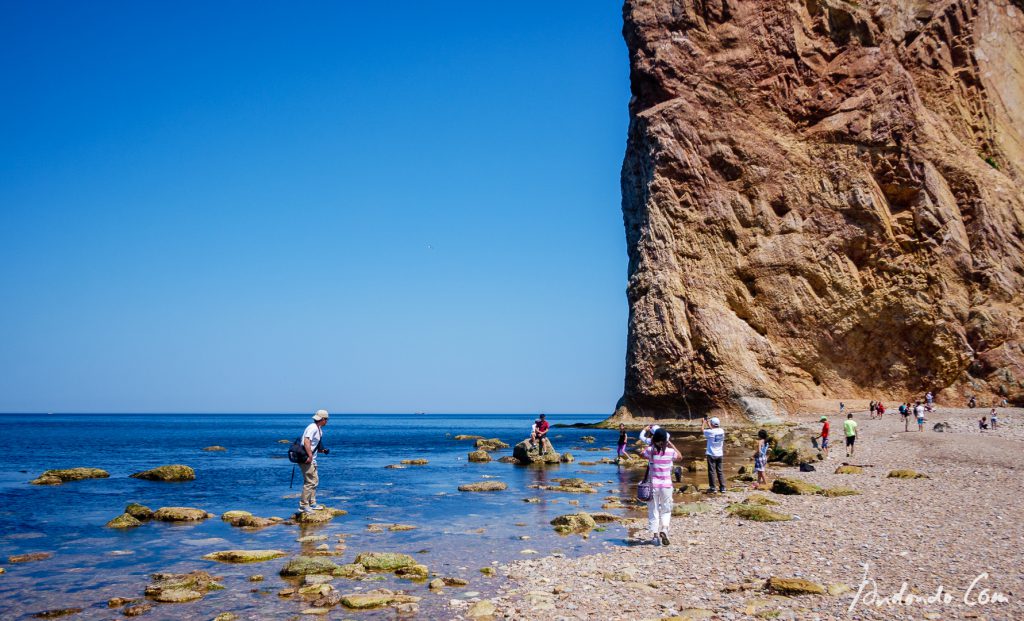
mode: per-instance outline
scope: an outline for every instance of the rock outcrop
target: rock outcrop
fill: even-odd
[[[965,394],[1024,403],[1024,9],[1018,0],[802,0],[626,0],[624,34],[630,55],[632,96],[627,150],[622,169],[622,204],[629,257],[627,297],[630,307],[625,389],[616,417],[689,418],[711,413],[763,420],[782,416],[803,399],[938,393],[939,401],[960,402]]]
[[[519,442],[513,449],[513,457],[521,464],[555,464],[560,463],[561,455],[556,452],[551,442],[547,438],[543,438],[540,443],[531,443],[529,439]]]

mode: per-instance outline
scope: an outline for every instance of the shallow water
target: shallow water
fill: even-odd
[[[304,534],[325,534],[332,548],[339,534],[347,534],[347,549],[333,561],[346,564],[362,551],[409,552],[438,575],[466,577],[469,587],[446,589],[444,596],[432,595],[424,584],[378,576],[383,581],[335,581],[342,593],[385,586],[422,596],[421,611],[439,610],[447,599],[492,593],[497,581],[480,575],[479,568],[528,556],[522,550],[579,555],[626,543],[626,529],[614,523],[588,537],[556,535],[548,522],[555,516],[582,510],[599,511],[607,495],[631,496],[642,470],[626,470],[605,463],[586,467],[578,462],[613,457],[617,431],[554,427],[549,434],[558,452],[572,451],[577,461],[541,469],[499,463],[473,464],[465,460],[473,442],[453,440],[456,433],[496,437],[513,446],[528,434],[532,415],[334,415],[323,438],[332,453],[318,457],[321,483],[318,501],[350,512],[321,527],[279,525],[247,532],[215,519],[188,525],[153,523],[122,531],[103,526],[133,501],[152,507],[190,505],[216,514],[240,508],[260,516],[290,517],[296,507],[302,474],[296,471],[294,488],[288,488],[293,466],[283,457],[288,447],[277,440],[297,437],[309,420],[308,415],[0,415],[0,427],[11,448],[0,456],[0,531],[5,573],[0,578],[0,617],[25,618],[44,609],[84,607],[78,618],[120,618],[119,612],[105,607],[110,597],[141,597],[151,572],[205,570],[224,577],[225,590],[212,592],[196,603],[158,605],[145,619],[206,619],[229,610],[244,618],[286,618],[309,606],[277,597],[277,591],[290,584],[276,575],[285,560],[233,566],[201,559],[204,554],[222,549],[279,549],[296,555],[303,547],[294,540]],[[27,484],[43,470],[78,466],[104,468],[112,477],[47,487]],[[197,480],[183,483],[159,483],[128,478],[131,473],[173,462],[194,467]],[[561,494],[529,488],[561,477],[578,477],[601,486],[597,494]],[[510,489],[493,493],[460,493],[456,486],[485,478],[503,480]],[[365,528],[373,522],[414,524],[416,531],[373,534]],[[52,551],[51,559],[23,564],[6,563],[7,555]],[[359,613],[337,609],[330,617],[393,618],[391,610]],[[678,437],[675,444],[692,459],[702,455],[702,443]],[[550,415],[551,423],[597,422],[599,415]],[[393,469],[384,467],[408,458],[428,458],[430,465]],[[226,446],[227,452],[204,452],[204,446]],[[264,582],[248,582],[248,575],[264,574]],[[543,500],[532,505],[521,500],[533,495]],[[596,436],[597,443],[584,444],[581,436]],[[495,459],[512,453],[508,449],[491,453]],[[690,482],[707,481],[691,474]]]

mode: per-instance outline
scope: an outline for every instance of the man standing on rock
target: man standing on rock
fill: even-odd
[[[322,409],[316,412],[312,418],[314,422],[309,424],[304,431],[301,438],[302,444],[306,451],[307,458],[305,462],[299,464],[304,480],[303,488],[299,505],[299,512],[306,513],[324,509],[323,505],[317,504],[316,495],[319,480],[317,468],[316,457],[317,452],[328,453],[328,449],[321,447],[323,428],[328,423],[329,413]]]
[[[852,457],[854,453],[855,443],[857,435],[857,423],[853,419],[853,414],[851,413],[847,415],[847,419],[844,423],[844,430],[846,438],[846,446],[847,458]]]
[[[726,490],[723,471],[724,441],[725,436],[724,431],[720,427],[720,421],[716,416],[709,419],[705,416],[702,422],[703,434],[706,439],[706,455],[708,470],[709,493],[714,493],[716,486],[716,479],[719,492],[723,494]]]

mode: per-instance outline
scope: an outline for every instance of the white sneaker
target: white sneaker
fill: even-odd
[[[326,508],[324,505],[316,504],[317,505],[312,505],[308,508],[312,511],[316,511],[323,510]]]
[[[302,506],[301,505],[298,509],[298,513],[312,513],[313,511],[310,507]]]

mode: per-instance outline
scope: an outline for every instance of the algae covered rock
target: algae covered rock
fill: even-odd
[[[361,565],[366,569],[370,571],[394,571],[401,568],[417,565],[416,561],[409,555],[397,553],[381,553],[372,552],[368,553],[361,553],[355,558],[355,563]]]
[[[502,491],[507,489],[507,484],[501,481],[487,480],[458,486],[458,491],[469,492],[479,492]]]
[[[697,502],[695,503],[678,503],[673,505],[672,510],[672,515],[677,517],[695,515],[708,512],[714,507],[711,504]]]
[[[130,503],[125,508],[124,512],[141,521],[152,519],[153,515],[153,511],[147,506],[137,503]]]
[[[586,532],[596,528],[597,524],[591,515],[585,512],[562,515],[555,518],[550,522],[557,532],[562,534]]]
[[[345,578],[358,578],[366,574],[366,569],[361,564],[355,563],[351,563],[349,564],[344,564],[339,566],[334,571],[332,575]]]
[[[485,619],[493,617],[497,612],[494,604],[489,600],[480,600],[472,605],[466,613],[466,616],[471,619]]]
[[[857,495],[861,493],[854,489],[846,487],[834,487],[821,490],[818,494],[827,497],[837,497]]]
[[[101,469],[95,468],[78,467],[69,469],[46,470],[35,479],[29,482],[34,485],[59,485],[66,482],[77,481],[88,479],[109,478],[109,473]]]
[[[310,512],[298,512],[295,516],[295,521],[301,524],[312,524],[325,523],[331,521],[334,517],[346,515],[347,511],[328,507],[324,509]]]
[[[426,580],[429,576],[429,570],[427,566],[420,564],[410,566],[402,567],[396,570],[395,573],[398,577],[414,580]]]
[[[497,438],[485,439],[482,438],[475,441],[475,448],[486,451],[492,451],[509,448],[509,445]]]
[[[743,504],[751,505],[770,506],[778,505],[780,503],[761,494],[750,494],[743,502]]]
[[[824,586],[806,579],[796,578],[787,578],[772,576],[765,582],[765,590],[783,595],[827,594]]]
[[[407,465],[414,465],[418,466],[422,465],[426,465],[429,463],[427,459],[417,458],[415,459],[409,459],[401,460],[400,464]]]
[[[35,553],[30,553],[8,556],[8,563],[15,564],[39,561],[48,559],[52,557],[52,553],[48,552],[33,552]]]
[[[133,528],[142,525],[142,522],[133,516],[127,513],[125,513],[105,523],[108,528]]]
[[[36,618],[46,619],[50,619],[79,614],[84,610],[81,608],[65,608],[61,609],[52,609],[36,613],[32,616]]]
[[[562,453],[560,459],[561,463],[570,463],[574,462],[574,457],[570,452]]]
[[[821,489],[820,487],[799,479],[787,478],[778,478],[773,481],[771,492],[783,495],[811,495],[819,493]]]
[[[249,512],[240,510],[233,510],[225,512],[221,516],[222,520],[236,527],[251,529],[261,528],[272,525],[279,522],[277,520],[255,516]]]
[[[160,507],[153,515],[153,519],[158,521],[173,522],[181,522],[200,521],[213,517],[213,515],[201,509],[186,507]]]
[[[728,506],[726,510],[730,514],[743,519],[761,522],[772,522],[789,521],[792,519],[792,515],[777,512],[762,505],[733,504]]]
[[[685,467],[688,472],[707,472],[707,464],[706,460],[692,460],[687,462]]]
[[[927,475],[922,474],[910,469],[896,469],[898,470],[893,470],[888,473],[887,478],[911,479],[928,478]]]
[[[339,602],[344,606],[351,609],[361,610],[379,608],[395,604],[417,603],[421,598],[398,593],[385,589],[378,589],[364,593],[357,593],[342,595]]]
[[[219,582],[222,578],[213,576],[203,571],[195,571],[185,574],[161,573],[152,574],[150,578],[154,581],[145,589],[145,595],[154,601],[166,603],[178,603],[192,601],[202,598],[208,592],[214,590],[220,590],[224,588]]]
[[[311,574],[332,574],[339,569],[339,565],[328,559],[322,557],[308,556],[298,556],[289,560],[279,572],[280,576],[303,576]]]
[[[555,464],[560,463],[561,458],[560,454],[555,451],[549,439],[545,438],[539,443],[536,443],[531,447],[529,439],[524,440],[516,445],[513,450],[513,456],[517,459],[520,464]]]
[[[476,450],[468,454],[468,461],[478,463],[485,463],[491,461],[491,457],[486,451],[482,450]]]
[[[204,559],[227,563],[250,563],[267,561],[286,556],[285,552],[278,550],[239,550],[229,550],[219,551],[207,554],[202,557]]]
[[[475,435],[467,435],[462,434],[454,436],[454,440],[460,441],[471,440],[481,440],[485,438],[483,436]]]
[[[834,474],[862,474],[864,469],[858,466],[848,465],[842,465],[837,467]]]
[[[165,465],[145,471],[132,474],[131,477],[145,480],[169,482],[173,482],[190,481],[195,479],[195,472],[191,467],[184,465],[174,464],[172,465]]]

